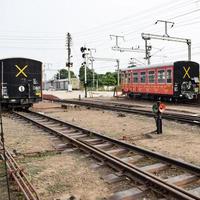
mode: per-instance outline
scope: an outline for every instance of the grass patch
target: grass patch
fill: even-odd
[[[51,185],[50,185],[46,188],[49,194],[61,193],[66,191],[67,189],[71,188],[71,185],[67,184],[64,185],[61,181],[60,183],[58,179],[58,183],[57,181]]]

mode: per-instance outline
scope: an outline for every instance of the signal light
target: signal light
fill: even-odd
[[[157,104],[153,104],[152,109],[153,112],[156,113],[158,112],[158,105]]]
[[[166,105],[162,103],[159,104],[159,106],[156,102],[154,105],[153,103],[152,110],[154,113],[158,113],[158,110],[161,114],[162,113],[166,110]]]
[[[165,111],[166,107],[166,105],[162,103],[160,103],[159,107],[159,111],[162,113]]]
[[[86,54],[84,52],[82,55],[82,58],[85,58]]]
[[[86,50],[86,47],[81,47],[80,50],[82,53]]]
[[[162,103],[159,101],[157,103],[153,104],[152,109],[152,110],[155,114],[155,116],[157,131],[156,129],[157,134],[161,134],[162,132],[162,114],[165,110],[166,109],[166,105]]]

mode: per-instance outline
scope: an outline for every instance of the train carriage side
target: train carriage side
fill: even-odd
[[[0,74],[1,90],[0,99],[3,105],[10,107],[17,106],[24,107],[28,108],[29,107],[34,103],[39,101],[42,100],[42,64],[40,61],[24,58],[10,58],[6,59],[0,60]]]
[[[137,95],[153,97],[160,96],[169,96],[167,97],[173,96],[173,64],[168,64],[163,66],[163,65],[144,67],[137,67],[132,69],[124,70],[121,72],[122,76],[122,92],[127,94],[130,96]]]
[[[131,69],[126,69],[121,71],[121,80],[122,92],[130,96],[137,96],[135,95],[157,98],[163,97],[169,99],[196,99],[198,95],[199,89],[199,64],[191,61],[178,61],[176,62],[163,64],[161,65],[154,65],[143,67],[135,67]]]
[[[193,99],[197,99],[198,98],[199,88],[199,64],[195,62],[189,61],[179,61],[174,63],[174,97],[179,98]]]

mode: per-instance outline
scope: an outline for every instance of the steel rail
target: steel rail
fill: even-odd
[[[65,138],[79,148],[101,157],[104,161],[110,162],[116,166],[117,166],[123,170],[121,171],[125,171],[127,176],[132,179],[138,178],[143,182],[147,183],[154,188],[158,188],[162,190],[164,189],[165,191],[170,192],[174,196],[178,198],[185,199],[193,199],[200,200],[200,198],[177,186],[170,184],[154,175],[147,172],[145,172],[137,167],[125,162],[121,160],[115,156],[111,155],[100,149],[86,143],[86,142],[82,141],[79,139],[75,139],[61,132],[49,127],[43,123],[39,123],[36,118],[35,120],[22,114],[16,113],[14,113],[14,114],[23,118],[52,133]],[[41,119],[53,120],[58,123],[64,125],[64,124],[68,126],[72,127],[77,130],[77,129],[80,130],[88,136],[94,135],[98,134],[85,129],[64,122],[39,113],[30,112],[30,114],[34,114],[35,117],[39,116],[43,118]],[[113,142],[119,144],[123,144],[123,147],[127,147],[128,149],[133,145],[127,145],[127,143],[125,143],[118,141]],[[190,171],[192,167],[197,169],[195,171],[199,176],[200,168],[195,166],[189,165]],[[162,157],[162,155],[157,153],[157,157]],[[185,163],[181,164],[185,167],[188,165]],[[155,152],[147,151],[148,153],[151,152],[152,156]],[[168,160],[173,160],[173,165],[176,161],[172,159],[171,159]],[[110,138],[110,140],[114,141],[114,140]],[[164,157],[165,163],[166,161]],[[180,163],[180,161],[177,162]]]
[[[27,189],[30,194],[31,198],[34,199],[35,199],[35,196],[38,200],[40,199],[34,187],[30,182],[25,174],[21,169],[19,165],[7,149],[7,153],[12,161],[16,167],[16,169],[20,174],[22,178],[21,178],[24,185]]]
[[[107,105],[104,103],[100,103],[88,102],[81,100],[54,100],[55,102],[64,103],[74,104],[76,105],[87,106],[96,108],[109,110],[113,111],[130,113],[134,114],[138,114],[147,116],[154,117],[155,115],[153,112],[145,110],[133,108],[130,108],[130,106]],[[179,121],[180,122],[187,123],[195,125],[200,126],[200,117],[188,115],[182,114],[166,113],[162,113],[162,117],[163,119]]]
[[[6,151],[5,155],[6,157],[6,164],[9,170],[8,172],[13,179],[14,179],[21,191],[24,195],[24,197],[28,200],[40,200],[40,199],[36,191],[33,186],[29,181],[24,172],[23,172],[18,164],[11,154],[7,149],[5,149]],[[1,157],[3,160],[5,159],[3,155],[1,153]]]
[[[56,119],[52,117],[38,113],[32,112],[34,111],[30,111],[28,112],[42,117],[43,117],[61,124],[69,126],[84,132],[85,133],[92,135],[111,142],[115,144],[119,145],[132,151],[136,151],[139,153],[150,156],[150,157],[161,160],[164,162],[166,162],[177,166],[195,173],[200,174],[200,167],[189,163],[172,158],[169,157],[158,153],[141,147],[135,145],[120,141],[121,140],[114,139],[108,136],[103,135],[100,133],[83,128],[77,125],[72,124],[59,119]],[[15,114],[20,115],[19,113],[15,113]]]

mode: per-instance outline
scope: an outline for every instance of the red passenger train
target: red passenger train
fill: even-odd
[[[137,96],[144,96],[150,98],[164,98],[172,100],[183,99],[197,99],[199,91],[199,64],[195,62],[189,61],[176,61],[178,62],[169,63],[158,65],[151,65],[143,67],[138,67],[128,68],[121,71],[121,81],[122,93],[126,94],[130,97]]]

